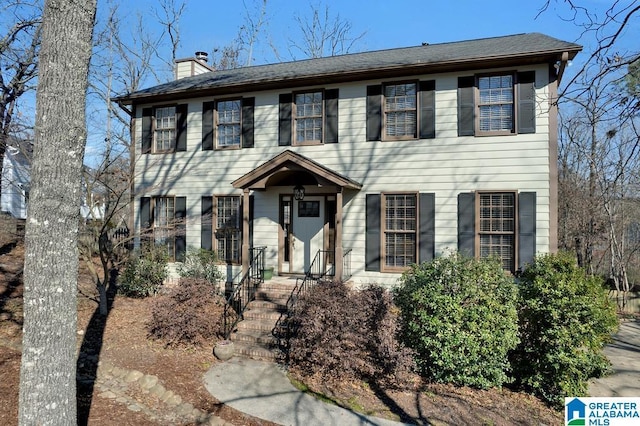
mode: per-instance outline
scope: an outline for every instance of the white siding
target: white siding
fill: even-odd
[[[278,95],[284,91],[243,93],[242,96],[255,96],[255,147],[250,149],[217,151],[201,151],[201,119],[202,103],[212,98],[203,98],[189,101],[187,151],[168,155],[137,155],[136,168],[139,178],[136,185],[138,191],[144,190],[149,195],[170,194],[187,197],[189,216],[195,218],[188,224],[187,245],[199,247],[200,243],[200,197],[204,195],[241,195],[240,191],[232,189],[231,182],[287,149],[297,152],[362,184],[362,191],[346,191],[344,199],[344,249],[352,248],[352,270],[356,284],[374,282],[392,285],[400,275],[364,272],[365,222],[365,194],[400,190],[435,193],[436,209],[436,255],[457,247],[457,194],[477,190],[502,190],[535,191],[537,195],[536,228],[538,252],[549,252],[549,203],[550,181],[549,148],[547,67],[517,69],[523,71],[537,69],[536,91],[538,102],[535,134],[485,137],[457,137],[457,74],[423,75],[417,79],[436,79],[436,139],[383,142],[366,142],[366,86],[382,82],[374,81],[325,87],[339,87],[339,144],[278,147]],[[278,192],[291,192],[291,188],[271,188],[267,191],[255,193],[254,246],[268,245],[268,266],[277,266]],[[140,153],[141,115],[142,108],[138,108],[138,123],[136,127],[136,153]]]

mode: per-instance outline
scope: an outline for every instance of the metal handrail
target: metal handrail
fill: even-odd
[[[342,261],[343,263],[342,276],[341,278],[343,282],[347,281],[352,276],[351,267],[351,257],[352,249],[350,248],[344,252]]]
[[[255,299],[255,295],[258,287],[264,280],[263,274],[265,263],[265,255],[266,247],[250,248],[250,261],[248,270],[238,284],[234,285],[224,306],[223,327],[224,338],[228,340],[237,323],[242,320],[243,314],[249,303]]]

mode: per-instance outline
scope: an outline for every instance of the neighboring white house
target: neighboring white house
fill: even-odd
[[[581,50],[581,46],[536,33],[377,51],[220,71],[205,72],[118,97],[117,101],[131,107],[134,118],[136,231],[148,230],[157,241],[165,243],[178,261],[188,246],[212,249],[235,271],[249,268],[251,247],[266,247],[266,262],[280,275],[305,273],[319,251],[329,253],[324,259],[338,277],[349,275],[355,284],[378,283],[392,286],[407,267],[455,249],[477,256],[499,255],[506,270],[517,272],[538,253],[557,250],[557,86],[567,63]]]
[[[31,144],[26,142],[20,143],[12,139],[7,144],[3,164],[1,183],[0,210],[18,219],[26,219],[30,184],[30,160],[32,149]]]

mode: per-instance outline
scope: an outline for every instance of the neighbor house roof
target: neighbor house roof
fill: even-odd
[[[464,70],[482,67],[512,66],[530,63],[550,63],[561,60],[563,52],[571,59],[581,50],[582,46],[538,33],[528,33],[507,36],[409,47],[343,55],[210,72],[169,82],[118,97],[116,101],[127,104],[161,101],[189,97],[209,96],[250,91],[268,90],[306,85],[314,85],[442,72]]]

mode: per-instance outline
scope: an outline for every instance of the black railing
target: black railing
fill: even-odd
[[[242,278],[239,283],[233,285],[225,304],[223,318],[224,338],[228,339],[236,326],[241,319],[247,306],[255,297],[258,286],[264,281],[263,277],[265,264],[265,253],[266,247],[250,248],[250,261],[249,268]]]
[[[347,281],[352,276],[351,261],[351,257],[352,249],[349,249],[344,252],[342,261],[343,263],[342,277],[341,278],[343,282]]]
[[[330,250],[318,250],[309,268],[305,273],[305,277],[311,277],[316,280],[322,278],[326,276],[335,276],[334,251]]]

